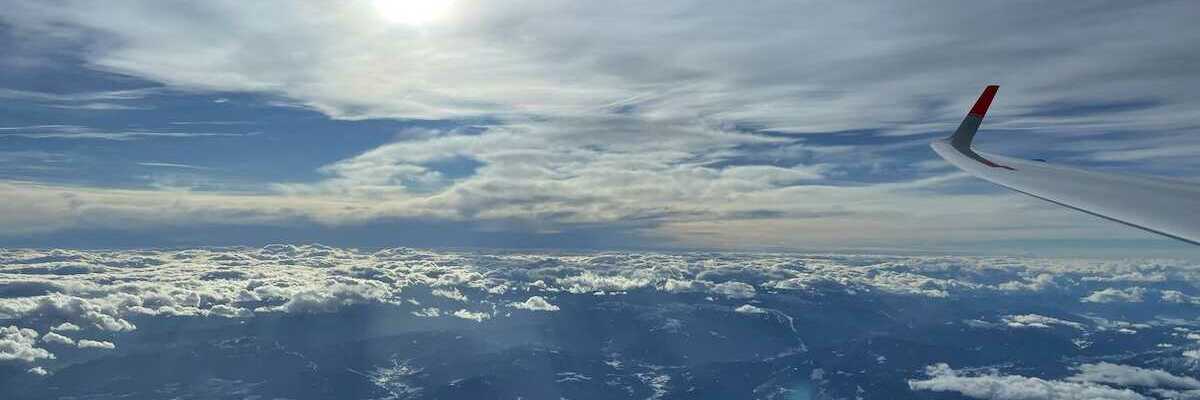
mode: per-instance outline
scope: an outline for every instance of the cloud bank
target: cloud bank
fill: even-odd
[[[1187,392],[1200,388],[1200,381],[1190,377],[1174,375],[1166,371],[1102,362],[1091,364],[1083,364],[1074,368],[1078,373],[1061,380],[1051,380],[1013,375],[1001,375],[995,371],[975,372],[956,370],[944,363],[929,366],[926,371],[928,379],[908,381],[911,389],[941,392],[956,392],[968,397],[979,399],[1010,400],[1021,399],[1052,400],[1083,399],[1150,399],[1165,398],[1169,399],[1190,398],[1197,392]],[[1129,389],[1131,387],[1149,389],[1151,395],[1147,396]]]
[[[1069,382],[1028,377],[996,374],[964,375],[945,364],[938,364],[929,367],[927,371],[930,379],[909,381],[910,388],[914,390],[923,390],[939,392],[956,392],[968,397],[978,399],[1005,400],[1074,400],[1095,399],[1118,400],[1144,400],[1148,398],[1128,389],[1120,389],[1089,382]]]
[[[274,315],[330,314],[357,307],[382,307],[425,318],[483,323],[512,316],[511,310],[554,312],[570,307],[570,296],[625,296],[644,292],[730,303],[724,309],[747,315],[768,315],[796,332],[792,317],[761,303],[782,296],[815,300],[869,295],[942,302],[986,296],[1078,299],[1097,292],[1142,292],[1144,301],[1186,307],[1174,300],[1193,296],[1200,284],[1200,270],[1185,262],[1158,260],[1124,262],[1033,258],[691,253],[597,253],[563,254],[505,252],[493,254],[396,248],[373,251],[310,245],[271,245],[260,248],[218,248],[175,250],[72,250],[0,249],[0,322],[5,323],[2,353],[5,360],[34,364],[72,354],[72,347],[91,350],[113,349],[143,321],[177,318],[243,319]],[[1085,345],[1096,335],[1111,333],[1132,334],[1159,326],[1161,322],[1131,322],[1105,319],[1094,315],[1018,313],[949,322],[973,329],[1045,331]],[[1101,382],[1110,365],[1100,364],[1083,370],[1090,382]],[[1182,359],[1200,347],[1198,342],[1169,350]],[[1100,307],[1104,304],[1080,302],[1078,307]],[[1176,381],[1176,390],[1188,389],[1184,381]]]

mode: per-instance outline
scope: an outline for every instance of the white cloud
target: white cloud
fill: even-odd
[[[1026,314],[1022,315],[1009,315],[1004,317],[1003,321],[1007,326],[1015,328],[1049,328],[1052,326],[1064,326],[1074,328],[1080,330],[1084,330],[1085,326],[1080,323],[1041,315],[1035,314]]]
[[[162,93],[162,88],[152,88],[70,93],[65,94],[25,91],[5,88],[0,90],[0,99],[9,99],[33,101],[45,101],[75,103],[80,102],[115,101],[139,100],[151,95]],[[0,128],[4,130],[19,130],[31,128],[50,128],[61,127],[65,125],[36,125],[34,126],[8,127]]]
[[[463,302],[467,302],[468,298],[459,289],[455,288],[449,289],[435,289],[431,291],[433,295]]]
[[[35,367],[28,369],[27,372],[34,375],[43,376],[48,375],[48,371],[42,367]]]
[[[7,133],[6,136],[29,138],[41,138],[83,140],[102,140],[125,141],[149,138],[183,138],[206,137],[222,137],[245,136],[240,134],[194,132],[165,132],[143,131],[125,131],[113,132],[91,131],[83,131],[61,132],[55,131],[23,132]]]
[[[532,296],[523,302],[518,302],[510,303],[510,307],[533,311],[558,311],[559,307],[548,302],[547,300],[540,296]]]
[[[680,293],[692,291],[695,284],[692,280],[680,280],[668,278],[663,285],[663,290],[670,293]]]
[[[1200,304],[1200,297],[1188,295],[1182,292],[1175,290],[1163,290],[1160,294],[1162,302],[1181,304]]]
[[[1191,377],[1177,376],[1165,371],[1102,362],[1094,364],[1084,364],[1077,367],[1078,373],[1068,378],[1069,381],[1102,383],[1123,386],[1138,386],[1152,388],[1191,389],[1200,389],[1200,380]]]
[[[1052,400],[1067,399],[1146,399],[1150,398],[1127,388],[1132,387],[1141,387],[1149,389],[1163,398],[1187,398],[1181,396],[1200,387],[1200,380],[1184,376],[1177,376],[1166,371],[1102,362],[1091,364],[1083,364],[1074,368],[1078,373],[1060,380],[1052,380],[1012,375],[1001,375],[994,371],[972,372],[957,371],[943,363],[927,367],[927,379],[909,381],[910,389],[950,392],[957,392],[969,397],[981,399],[1019,399],[1023,400],[1040,399]]]
[[[629,7],[555,2],[518,1],[503,5],[461,0],[447,19],[419,31],[387,22],[370,3],[343,3],[336,10],[282,9],[280,18],[267,25],[251,17],[260,8],[279,9],[273,4],[213,3],[187,14],[134,4],[97,10],[70,3],[60,8],[25,2],[12,7],[5,19],[19,29],[59,29],[59,38],[86,32],[106,42],[84,55],[96,67],[168,83],[172,88],[278,93],[329,114],[351,118],[391,116],[421,118],[491,115],[573,116],[618,109],[653,121],[690,117],[749,122],[780,130],[837,131],[895,126],[884,121],[904,121],[903,132],[925,127],[914,116],[925,110],[940,118],[960,117],[961,107],[948,105],[922,109],[915,100],[925,98],[968,100],[973,93],[957,93],[959,87],[977,88],[977,73],[985,70],[1014,94],[1008,106],[1021,110],[1057,99],[1137,98],[1139,83],[1159,75],[1176,80],[1194,76],[1192,71],[1169,70],[1121,56],[1171,57],[1192,38],[1174,29],[1189,24],[1180,5],[1145,6],[1137,11],[1083,9],[1066,4],[1038,8],[1036,14],[1087,13],[1095,18],[1045,25],[1025,11],[995,6],[946,6],[924,15],[895,19],[896,5],[885,2],[800,11],[790,3],[698,7],[688,1],[666,1],[632,14]],[[1148,126],[1182,123],[1183,116],[1166,116],[1158,123],[1145,114],[1131,121],[1103,117],[1092,124]],[[935,54],[968,54],[953,66],[930,57],[929,40],[951,34],[963,40],[938,42]],[[1166,109],[1189,102],[1186,90],[1155,88]],[[993,16],[980,31],[965,30],[961,22],[980,12]],[[1062,48],[1075,51],[1050,53],[1039,67],[1028,65],[1026,52]],[[1132,29],[1116,29],[1104,21],[1123,17]],[[1045,118],[1026,116],[1023,126],[1053,124]],[[987,31],[1022,32],[997,42]],[[130,98],[116,91],[87,101]],[[211,26],[221,26],[222,35],[199,35]],[[838,22],[849,18],[864,22],[851,28]],[[239,34],[252,26],[262,35]],[[1109,44],[1095,49],[1093,37]],[[561,24],[565,20],[606,22]],[[1140,38],[1162,39],[1147,46]],[[331,13],[339,18],[316,18]]]
[[[652,281],[652,277],[640,274],[620,275],[600,275],[589,271],[581,274],[560,279],[557,280],[558,284],[565,286],[567,290],[573,293],[587,293],[601,291],[626,291],[651,285]]]
[[[12,319],[32,315],[40,315],[64,318],[74,322],[85,323],[97,329],[116,332],[123,331],[130,331],[137,328],[131,323],[116,316],[119,302],[126,297],[118,295],[114,297],[101,299],[90,299],[66,295],[59,293],[55,293],[43,296],[11,299],[0,299],[0,318]]]
[[[48,332],[42,336],[41,341],[48,343],[56,343],[60,344],[73,346],[76,344],[74,340],[66,336],[53,332]]]
[[[388,302],[395,292],[386,285],[376,281],[354,281],[349,283],[336,283],[324,288],[313,287],[293,294],[290,300],[279,307],[280,310],[291,313],[332,312],[342,307],[351,305]]]
[[[929,376],[926,380],[908,380],[910,389],[940,392],[956,392],[968,397],[979,399],[1004,400],[1142,400],[1148,398],[1128,389],[1119,389],[1088,382],[1070,382],[1011,375],[1000,375],[993,373],[970,375],[964,375],[943,363],[929,366],[926,371]]]
[[[10,299],[0,299],[0,318],[17,318],[33,315],[53,316],[66,317],[75,322],[87,323],[96,328],[113,332],[138,329],[131,323],[115,316],[116,312],[115,307],[111,304],[106,304],[108,300],[119,302],[119,299],[104,299],[101,303],[95,300],[76,297],[59,293],[53,293],[38,297]]]
[[[437,317],[441,316],[441,310],[435,307],[427,307],[420,310],[414,311],[413,310],[412,314],[419,317]]]
[[[1054,281],[1055,275],[1048,273],[1040,273],[1027,281],[1012,281],[1006,282],[998,286],[1001,290],[1019,291],[1023,290],[1028,291],[1040,291],[1052,288],[1057,287],[1057,283]]]
[[[744,305],[737,307],[734,311],[739,313],[746,314],[764,314],[768,312],[761,308],[748,304],[744,304]]]
[[[1091,286],[1076,284],[1086,278],[1112,276],[1147,267],[1147,261],[1103,262],[1037,258],[638,252],[573,255],[508,252],[497,254],[400,248],[370,251],[311,245],[273,245],[260,248],[168,250],[62,250],[0,249],[0,287],[30,289],[25,297],[0,298],[0,322],[31,328],[35,336],[20,347],[23,359],[35,354],[52,355],[35,344],[63,342],[56,335],[78,337],[119,337],[134,329],[132,320],[152,324],[158,318],[253,318],[272,313],[329,313],[360,305],[391,308],[420,317],[449,317],[480,321],[493,318],[520,318],[529,316],[496,309],[502,307],[551,310],[573,296],[590,296],[598,291],[615,296],[641,291],[656,291],[673,296],[760,298],[762,304],[737,299],[735,313],[766,313],[776,295],[818,298],[825,295],[921,298],[931,302],[948,302],[981,296],[1030,296],[1038,291],[1077,299],[1089,294]],[[1054,317],[1038,314],[988,315],[964,323],[991,328],[1045,329],[1059,327],[1080,330],[1152,329],[1153,321],[1124,322],[1089,315],[1087,322],[1065,313]],[[1170,286],[1187,290],[1200,284],[1200,272],[1187,262],[1155,261],[1153,267],[1170,278]],[[452,308],[424,307],[447,303],[429,294],[434,290],[470,292],[471,296]],[[1010,290],[1004,285],[1011,282],[1055,281],[1059,284]],[[71,274],[47,275],[43,274],[70,267]],[[1173,351],[1191,351],[1188,346]]]
[[[995,328],[998,324],[985,321],[977,319],[970,319],[968,320],[963,320],[962,322],[963,324],[973,328]]]
[[[109,349],[107,350],[115,349],[115,345],[113,343],[105,341],[97,341],[85,339],[82,339],[77,342],[78,347],[82,349],[94,348],[95,349]]]
[[[1109,288],[1093,292],[1089,295],[1081,299],[1082,302],[1097,303],[1116,303],[1120,302],[1127,303],[1135,303],[1142,302],[1147,290],[1138,286],[1124,289]]]
[[[1187,390],[1181,391],[1166,389],[1154,389],[1151,391],[1163,399],[1180,400],[1195,400],[1200,399],[1200,390]]]
[[[213,306],[207,311],[213,315],[229,318],[246,318],[251,317],[254,315],[252,311],[245,308],[227,305],[225,304],[218,304]]]
[[[458,318],[476,321],[477,322],[481,322],[486,319],[490,319],[491,315],[487,313],[483,312],[474,312],[463,309],[458,310],[451,314]]]
[[[732,281],[730,282],[725,282],[715,285],[712,290],[715,293],[723,295],[728,297],[741,299],[752,298],[756,295],[756,291],[753,286],[745,283]]]
[[[5,361],[19,360],[26,362],[32,362],[42,359],[54,359],[55,355],[44,349],[35,347],[38,336],[38,332],[31,329],[14,326],[9,326],[5,327],[0,327],[0,362]]]

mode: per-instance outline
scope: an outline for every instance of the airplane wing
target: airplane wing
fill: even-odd
[[[954,134],[950,137],[934,141],[931,146],[941,157],[957,167],[975,176],[1004,187],[1063,206],[1200,246],[1200,185],[1168,179],[1096,172],[975,151],[970,145],[999,86],[992,85],[987,87]]]

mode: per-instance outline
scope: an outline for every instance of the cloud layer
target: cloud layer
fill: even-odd
[[[970,398],[1000,400],[1056,400],[1087,399],[1136,400],[1161,398],[1174,399],[1186,399],[1195,398],[1200,382],[1194,378],[1175,375],[1165,371],[1101,362],[1093,364],[1083,364],[1074,368],[1078,373],[1061,380],[1052,380],[1012,375],[1002,375],[994,371],[972,372],[957,371],[946,364],[933,365],[927,368],[928,379],[909,381],[909,386],[914,390],[942,392],[958,392]],[[1146,396],[1128,388],[1148,389],[1152,395]]]
[[[1108,307],[1083,295],[1098,292],[1138,292],[1149,302],[1169,307],[1188,307],[1175,300],[1200,288],[1200,272],[1189,264],[1170,261],[1109,262],[1027,258],[763,255],[696,253],[595,253],[571,254],[442,252],[401,248],[367,251],[319,246],[272,245],[261,248],[105,251],[0,249],[0,322],[5,322],[0,357],[33,365],[60,355],[74,357],[71,349],[111,350],[120,348],[121,339],[147,321],[176,318],[243,319],[274,315],[338,313],[349,307],[385,307],[418,317],[486,323],[522,312],[571,312],[572,298],[653,293],[727,303],[723,309],[729,314],[762,315],[797,330],[792,317],[762,302],[778,298],[822,299],[864,296],[944,302],[993,296],[1016,299],[1049,298],[1077,302],[1073,307]],[[1042,331],[1068,338],[1084,349],[1099,334],[1134,334],[1170,323],[1156,320],[1135,323],[1105,319],[1098,315],[1014,313],[945,322],[968,329]],[[1120,383],[1106,364],[1080,369],[1089,382]],[[1181,360],[1200,346],[1173,347],[1168,350]],[[1200,333],[1179,327],[1175,335],[1200,338]],[[1190,389],[1191,381],[1174,380],[1175,389]],[[943,374],[943,381],[979,380]]]

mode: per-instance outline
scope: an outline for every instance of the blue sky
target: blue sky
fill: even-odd
[[[825,4],[758,2],[751,5],[677,1],[599,5],[576,2],[495,2],[397,0],[296,4],[264,2],[124,2],[99,8],[89,2],[12,2],[0,20],[0,181],[0,244],[12,246],[189,246],[313,241],[352,246],[614,247],[759,250],[1024,251],[1041,253],[1188,254],[1189,248],[988,186],[947,166],[926,147],[929,140],[948,134],[986,83],[1002,85],[977,144],[991,151],[1099,169],[1192,178],[1196,173],[1198,106],[1197,8],[1187,2],[1052,4],[1025,2],[984,5],[953,2]]]

